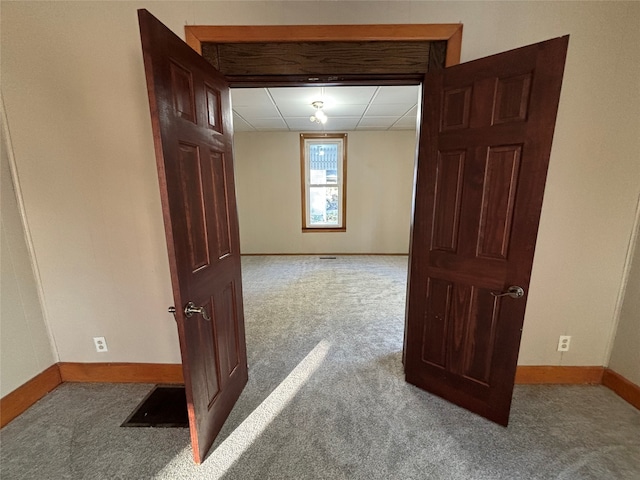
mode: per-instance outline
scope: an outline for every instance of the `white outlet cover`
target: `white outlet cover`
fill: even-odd
[[[559,339],[558,344],[557,351],[562,352],[564,352],[569,351],[571,336],[560,336]]]
[[[93,337],[95,347],[97,352],[99,353],[103,353],[108,352],[108,348],[105,337]]]

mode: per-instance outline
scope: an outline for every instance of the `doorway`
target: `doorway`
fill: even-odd
[[[226,76],[231,88],[254,87],[333,86],[377,85],[381,86],[420,85],[426,71],[459,64],[463,28],[462,24],[424,24],[420,25],[338,25],[326,26],[316,25],[294,26],[185,26],[186,42]],[[334,62],[330,56],[312,65],[304,64],[305,59],[314,58],[313,44],[333,48],[332,52],[337,52],[349,45],[353,48],[365,48],[372,45],[379,51],[360,53],[361,63],[356,65],[351,58],[348,70],[340,70],[344,66],[340,59]],[[312,52],[286,51],[289,56],[278,71],[271,70],[263,64],[277,62],[282,55],[281,48],[300,44],[311,45]],[[370,70],[371,56],[378,54],[377,60],[383,57],[404,57],[404,63],[383,63],[377,71]],[[225,59],[239,58],[243,59],[225,70]],[[418,66],[421,49],[426,43],[427,49],[422,64]],[[406,53],[403,49],[421,42],[422,47],[413,47]],[[256,62],[254,58],[269,58],[269,62]],[[420,110],[416,104],[415,115]],[[260,49],[257,54],[251,49]],[[278,48],[269,50],[270,45]]]
[[[307,118],[313,113],[311,97],[324,97],[323,93],[311,95],[307,101],[298,99],[298,108],[307,108],[309,112],[298,114],[293,125],[279,115],[283,109],[276,109],[277,115],[261,114],[260,125],[246,127],[240,108],[249,115],[267,98],[264,94],[274,87],[284,87],[279,92],[291,91],[302,86],[317,89],[338,90],[357,85],[363,87],[397,89],[391,94],[396,96],[403,86],[413,86],[418,93],[425,72],[459,64],[463,26],[459,24],[405,24],[399,25],[211,26],[185,26],[185,41],[226,77],[233,92],[250,87],[258,87],[243,93],[241,102],[234,96],[234,129],[243,124],[247,130],[267,130],[314,131],[348,131],[367,124],[349,122],[365,112],[350,112],[348,120],[341,114],[340,125],[334,112],[330,112],[333,125],[328,128],[313,128]],[[402,111],[378,115],[387,119],[373,119],[372,129],[378,130],[416,127],[416,117],[419,113],[419,97],[413,106]],[[372,96],[380,100],[384,95],[376,91],[360,104],[370,102]],[[392,124],[383,125],[374,121],[387,121],[390,115],[398,115]],[[407,220],[405,228],[409,226],[411,207],[407,207]],[[408,253],[408,246],[403,250],[396,249],[392,253]],[[263,253],[275,252],[272,248],[262,248]],[[272,96],[271,100],[274,105],[281,100]],[[407,188],[409,196],[413,187],[411,182]],[[264,93],[254,97],[249,91]],[[415,156],[415,137],[411,155]],[[395,108],[403,108],[393,101]],[[269,218],[269,211],[262,218]],[[409,180],[413,183],[413,171]],[[311,253],[303,249],[300,253]]]
[[[175,312],[180,338],[194,458],[195,462],[200,463],[238,397],[247,378],[240,272],[239,244],[232,163],[233,149],[229,83],[225,77],[146,10],[138,10],[156,146],[156,155],[174,291]],[[168,117],[156,115],[167,107],[174,113]],[[365,74],[368,81],[377,81],[376,74]],[[360,75],[353,83],[361,84],[364,77]],[[306,80],[323,82],[319,77]],[[386,78],[379,81],[399,81]]]
[[[375,85],[420,85],[426,71],[459,64],[463,29],[462,24],[415,24],[391,25],[351,25],[257,26],[185,26],[185,41],[197,52],[202,55],[228,78],[230,87],[318,86]],[[305,59],[313,58],[313,54],[298,51],[286,52],[290,55],[278,71],[266,69],[264,63],[275,63],[283,54],[275,55],[268,48],[275,45],[280,52],[283,47],[304,44],[313,50],[314,45],[332,49],[335,60],[331,55],[312,65],[305,64]],[[374,51],[360,52],[361,60],[359,64],[352,58],[348,61],[349,67],[345,70],[340,51],[346,47],[366,49],[374,45]],[[382,63],[377,71],[370,69],[370,63],[378,63],[384,58],[402,57],[404,62]],[[225,59],[241,58],[245,65],[233,65],[230,70],[225,70]],[[252,57],[265,58],[269,58],[269,62],[252,62]],[[252,48],[260,50],[260,55],[252,55]],[[416,104],[415,115],[420,111]],[[230,49],[225,55],[224,48]]]
[[[508,418],[522,322],[553,131],[569,37],[561,37],[424,75],[423,114],[414,187],[414,217],[422,220],[412,224],[409,283],[405,336],[406,380],[506,426]],[[230,211],[236,217],[233,173],[226,160],[233,156],[230,93],[224,74],[234,77],[234,82],[266,85],[315,83],[362,84],[364,80],[398,83],[414,73],[403,71],[401,80],[392,73],[368,72],[353,78],[317,75],[302,71],[307,78],[289,78],[287,72],[261,72],[255,76],[240,72],[219,72],[145,11],[140,10],[141,30],[157,148],[163,140],[157,155],[163,205],[170,207],[166,215],[168,245],[174,245],[178,231],[178,253],[189,253],[181,262],[172,263],[173,274],[178,264],[187,272],[213,271],[224,260],[231,259],[237,275],[209,297],[184,303],[197,295],[185,273],[176,283],[176,304],[185,305],[184,318],[197,313],[203,318],[194,327],[211,320],[206,311],[217,305],[227,308],[215,322],[235,325],[235,336],[196,335],[195,342],[211,340],[224,348],[236,348],[244,335],[240,301],[235,310],[230,307],[240,290],[238,225],[229,230]],[[508,345],[505,363],[490,361],[502,345]],[[201,420],[190,412],[192,438]],[[208,242],[218,258],[211,263],[203,242]],[[158,105],[173,112],[172,117],[157,117]],[[218,416],[206,425],[220,425],[226,415]],[[212,435],[204,435],[202,444],[211,445]],[[242,383],[236,383],[233,397],[237,399]],[[185,222],[198,228],[174,229]],[[513,281],[525,287],[512,287],[501,293]],[[192,362],[197,369],[211,362]],[[490,321],[491,328],[478,327],[479,323]],[[487,264],[495,275],[486,277]],[[524,299],[514,303],[504,296]],[[437,378],[424,380],[435,370]],[[186,324],[180,313],[178,327]],[[521,177],[528,181],[517,189]],[[192,353],[192,349],[182,349],[183,355]],[[246,359],[242,371],[246,383]],[[199,449],[196,462],[206,450]],[[228,298],[220,303],[215,296]],[[210,398],[196,394],[198,400]],[[214,236],[208,235],[210,223]],[[207,282],[195,286],[209,287]]]

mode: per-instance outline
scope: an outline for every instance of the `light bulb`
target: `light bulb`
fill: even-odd
[[[326,114],[322,111],[323,103],[322,101],[313,101],[312,105],[316,110],[315,114],[310,116],[310,121],[315,123],[324,124],[327,122],[327,118]]]

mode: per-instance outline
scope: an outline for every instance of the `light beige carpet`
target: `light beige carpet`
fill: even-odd
[[[640,479],[640,413],[603,386],[516,386],[509,428],[502,428],[404,382],[401,361],[407,257],[354,256],[322,261],[316,257],[244,257],[243,262],[244,295],[250,380],[213,449],[201,467],[193,465],[187,429],[129,429],[118,426],[150,389],[150,385],[110,385],[64,384],[1,431],[1,479],[280,479]]]

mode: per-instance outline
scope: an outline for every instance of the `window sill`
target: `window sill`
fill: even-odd
[[[303,227],[302,230],[303,233],[307,233],[328,232],[346,232],[346,227],[335,228],[319,227]]]

